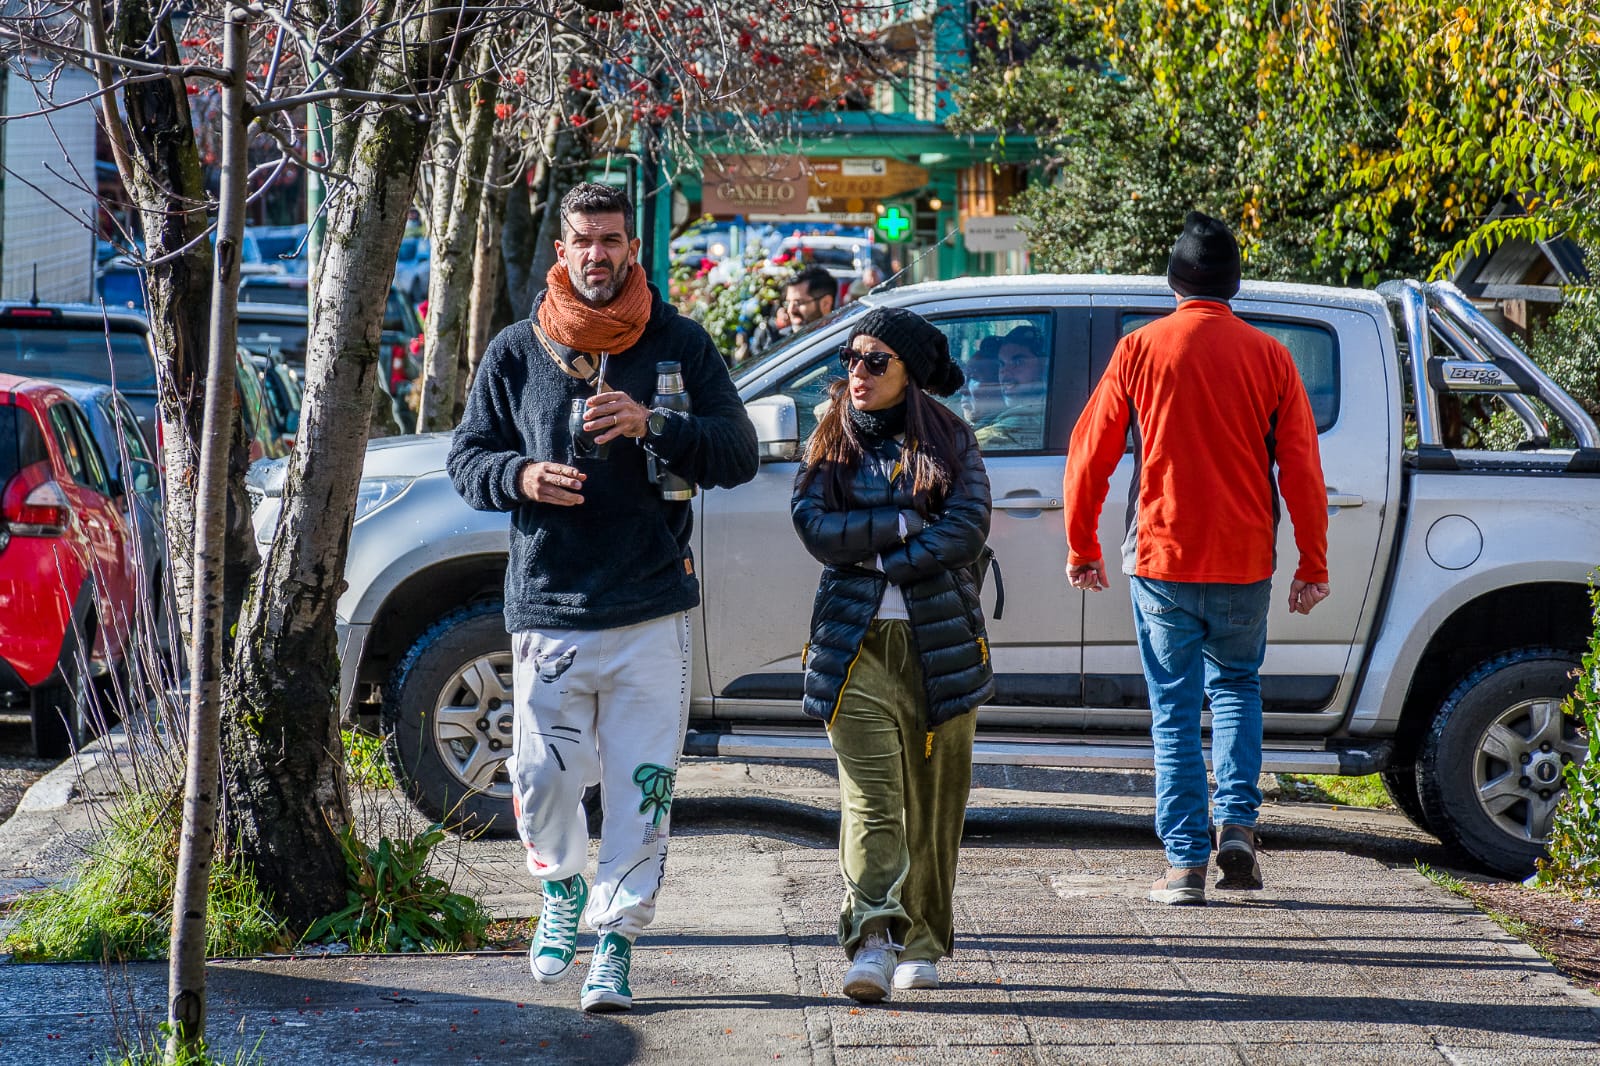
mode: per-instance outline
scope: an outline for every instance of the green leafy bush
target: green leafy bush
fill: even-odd
[[[168,950],[181,818],[181,796],[175,791],[132,791],[124,794],[112,808],[102,834],[89,848],[73,879],[23,898],[10,911],[14,924],[3,944],[21,961],[89,961],[164,958]],[[258,955],[267,951],[286,950],[290,941],[251,873],[235,859],[220,858],[213,868],[207,900],[207,955]]]
[[[1549,858],[1539,861],[1536,884],[1588,895],[1600,894],[1600,590],[1590,586],[1595,630],[1583,657],[1576,689],[1562,709],[1580,719],[1589,741],[1586,761],[1568,763],[1564,769],[1565,792],[1556,807],[1549,846]]]
[[[401,952],[471,950],[482,941],[489,922],[488,912],[473,898],[451,891],[448,883],[425,872],[432,850],[447,839],[443,826],[435,824],[403,843],[384,836],[375,846],[365,845],[348,825],[341,834],[349,884],[346,908],[316,921],[303,937],[308,942],[343,942],[356,952]]]
[[[346,729],[342,734],[348,783],[352,786],[371,789],[392,789],[397,787],[391,767],[384,754],[384,740],[371,734]]]

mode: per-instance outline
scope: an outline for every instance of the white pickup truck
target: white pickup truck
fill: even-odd
[[[1586,756],[1574,721],[1560,710],[1592,623],[1586,580],[1600,557],[1600,455],[1594,423],[1451,285],[1407,282],[1360,290],[1247,282],[1233,308],[1286,343],[1302,371],[1317,419],[1328,494],[1332,597],[1310,616],[1290,616],[1284,605],[1289,570],[1280,567],[1263,674],[1268,771],[1381,775],[1398,806],[1413,820],[1488,867],[1521,874],[1542,851],[1566,763]],[[986,589],[998,697],[981,711],[975,757],[982,762],[1093,767],[1149,766],[1148,708],[1125,591],[1086,597],[1065,582],[1061,484],[1070,429],[1119,337],[1175,306],[1161,278],[1031,276],[943,282],[890,290],[861,301],[733,375],[757,426],[764,462],[751,484],[698,495],[694,545],[702,586],[689,754],[830,758],[822,727],[800,715],[801,651],[818,569],[793,536],[788,507],[798,446],[814,422],[854,317],[875,303],[913,307],[945,330],[976,385],[949,402],[977,425],[1007,425],[981,436],[996,506],[991,539],[1004,575]],[[340,608],[345,707],[381,719],[395,771],[418,805],[435,816],[498,832],[510,831],[504,763],[510,740],[510,651],[499,608],[507,553],[507,517],[467,509],[444,474],[447,435],[375,441],[369,449]],[[1524,442],[1508,453],[1464,449],[1474,417],[1504,403],[1524,425]],[[260,537],[271,538],[281,471],[269,465],[252,472]],[[1028,348],[1009,353],[1004,380],[993,380],[988,357],[999,344]],[[1123,539],[1121,508],[1107,506],[1101,542]],[[1553,414],[1576,447],[1552,448],[1544,412]],[[1125,499],[1132,456],[1120,466],[1109,498]],[[1283,523],[1279,558],[1295,558],[1288,522]]]

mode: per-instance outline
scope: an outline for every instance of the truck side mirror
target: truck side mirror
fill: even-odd
[[[746,410],[756,430],[760,461],[794,462],[799,456],[798,414],[794,398],[784,395],[771,395],[754,400],[746,404]]]

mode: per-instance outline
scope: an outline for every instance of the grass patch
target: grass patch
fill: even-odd
[[[252,1049],[239,1049],[229,1058],[217,1058],[203,1043],[198,1050],[182,1050],[175,1058],[167,1059],[164,1048],[170,1029],[169,1023],[161,1022],[154,1040],[148,1043],[141,1039],[139,1048],[125,1050],[119,1053],[107,1053],[102,1061],[103,1066],[266,1066],[266,1061],[260,1053],[260,1039]]]
[[[165,958],[169,943],[182,805],[177,792],[125,792],[108,814],[108,823],[69,882],[19,899],[9,914],[14,923],[3,944],[20,961],[93,961]],[[268,908],[258,883],[236,860],[219,860],[213,868],[207,905],[207,955],[250,955],[285,950],[292,940]]]
[[[348,783],[353,787],[372,789],[395,789],[397,785],[391,769],[384,755],[384,743],[382,738],[354,730],[346,730],[342,732]]]
[[[1393,808],[1392,804],[1379,776],[1375,774],[1363,776],[1277,774],[1277,779],[1287,799],[1343,806],[1370,808]]]

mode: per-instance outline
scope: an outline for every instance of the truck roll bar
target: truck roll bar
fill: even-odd
[[[1493,326],[1458,288],[1449,282],[1435,282],[1428,286],[1429,296],[1441,310],[1457,323],[1497,361],[1505,360],[1513,377],[1519,371],[1533,381],[1537,390],[1535,395],[1555,412],[1571,430],[1581,450],[1600,448],[1600,431],[1589,414],[1502,332]]]
[[[1455,465],[1442,439],[1438,392],[1451,386],[1445,378],[1460,379],[1462,392],[1494,391],[1518,416],[1536,443],[1548,443],[1548,425],[1527,397],[1540,399],[1570,427],[1578,446],[1568,469],[1572,471],[1600,472],[1600,433],[1593,419],[1503,332],[1490,323],[1462,292],[1450,282],[1423,283],[1415,280],[1387,281],[1377,287],[1378,294],[1397,309],[1406,336],[1415,404],[1419,456],[1442,468]],[[1431,336],[1436,330],[1458,358],[1454,361],[1434,359]]]

